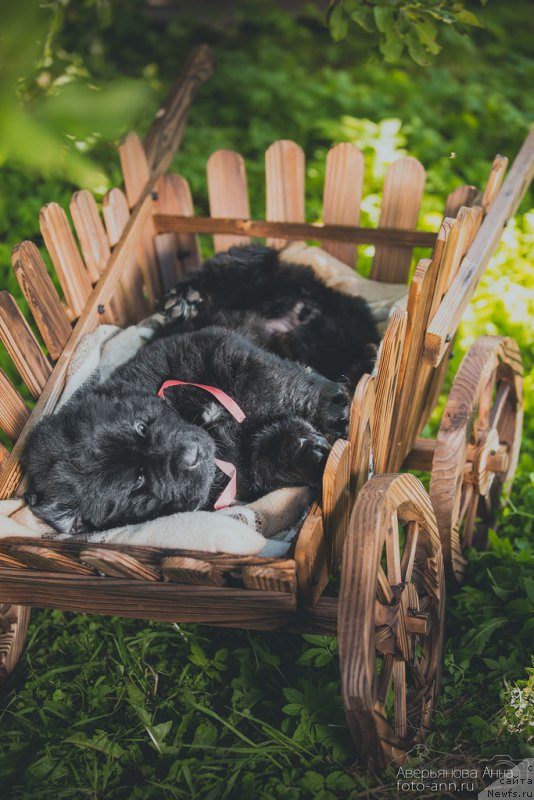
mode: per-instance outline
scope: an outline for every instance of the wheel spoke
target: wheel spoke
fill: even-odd
[[[498,388],[496,396],[490,415],[490,423],[491,427],[497,428],[503,411],[506,406],[507,399],[510,393],[511,387],[508,382],[502,382]]]
[[[393,666],[394,702],[394,729],[397,736],[404,738],[407,736],[407,720],[406,697],[406,669],[404,660],[395,660]]]
[[[406,543],[401,563],[401,574],[403,582],[408,583],[411,579],[417,548],[419,533],[419,523],[416,521],[410,521],[407,527]]]
[[[388,695],[391,683],[393,668],[395,662],[395,658],[393,654],[388,653],[383,656],[380,674],[378,677],[377,698],[382,705],[385,705]]]
[[[464,518],[468,509],[474,493],[474,486],[471,482],[467,484],[465,484],[464,493],[461,499],[461,504],[458,519],[458,526],[460,526],[461,522]]]
[[[496,376],[495,370],[493,372],[481,392],[479,403],[477,427],[480,433],[486,431],[490,426],[490,416],[492,405],[492,399]]]
[[[391,585],[398,585],[402,583],[401,561],[400,557],[398,519],[395,511],[391,516],[391,520],[386,537],[386,550],[387,572],[388,580]]]
[[[479,498],[478,494],[474,492],[468,507],[463,530],[462,543],[463,549],[472,546],[473,535],[476,517]]]
[[[379,598],[382,602],[387,604],[391,604],[393,597],[393,593],[387,577],[382,567],[379,564],[378,573],[378,584],[377,589]]]

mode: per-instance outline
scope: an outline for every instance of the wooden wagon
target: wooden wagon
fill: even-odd
[[[503,183],[507,159],[497,155],[484,191],[466,185],[451,193],[437,234],[416,230],[425,177],[424,169],[415,158],[402,158],[391,166],[386,177],[379,225],[375,230],[358,226],[364,161],[354,144],[338,144],[327,155],[322,226],[305,224],[304,153],[294,142],[278,140],[266,152],[266,221],[250,218],[245,167],[240,154],[224,150],[213,153],[206,164],[211,217],[195,217],[187,181],[167,170],[182,139],[187,110],[196,89],[210,76],[211,62],[207,47],[196,50],[143,144],[131,133],[119,148],[125,187],[110,190],[103,201],[103,219],[91,193],[76,191],[69,206],[77,241],[64,211],[54,202],[41,209],[40,228],[64,296],[59,297],[36,245],[25,241],[13,250],[13,267],[41,338],[35,336],[10,293],[0,292],[0,338],[36,404],[32,412],[4,373],[0,373],[0,425],[14,447],[1,449],[0,497],[9,498],[24,486],[19,456],[30,431],[42,415],[52,412],[62,390],[69,359],[81,338],[102,322],[130,323],[149,314],[180,275],[200,262],[198,234],[212,234],[217,251],[256,236],[280,246],[293,239],[319,241],[325,250],[354,267],[359,244],[376,245],[371,277],[383,282],[407,282],[413,248],[427,248],[429,256],[418,263],[410,284],[407,311],[393,311],[383,340],[375,376],[364,375],[353,394],[348,441],[338,439],[327,462],[321,500],[313,504],[288,557],[275,559],[129,546],[88,545],[75,542],[12,537],[0,539],[0,667],[3,678],[13,670],[21,652],[31,606],[250,629],[338,633],[341,675],[347,720],[360,756],[381,765],[403,757],[427,731],[440,676],[445,601],[444,568],[460,580],[465,567],[464,546],[482,546],[504,484],[507,488],[516,468],[521,428],[522,379],[520,354],[513,339],[484,336],[470,348],[453,383],[436,441],[419,437],[442,387],[452,341],[464,311],[510,217],[514,214],[534,172],[534,131],[530,134]],[[339,598],[321,596],[342,560]],[[429,494],[408,470],[431,470]]]

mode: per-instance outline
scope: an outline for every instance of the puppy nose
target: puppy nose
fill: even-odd
[[[197,465],[200,459],[200,449],[198,443],[193,442],[184,446],[182,457],[183,462],[189,469]]]

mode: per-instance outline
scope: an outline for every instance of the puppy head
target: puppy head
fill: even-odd
[[[193,511],[206,505],[215,474],[215,445],[210,436],[200,427],[187,423],[166,403],[159,398],[133,394],[116,398],[92,393],[80,402],[75,398],[55,414],[42,420],[29,438],[23,458],[23,466],[29,478],[28,501],[34,513],[63,533],[107,529],[126,524],[140,522],[179,511]]]

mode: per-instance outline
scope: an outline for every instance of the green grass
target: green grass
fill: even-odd
[[[330,638],[267,634],[91,617],[54,611],[35,611],[22,660],[1,699],[0,785],[5,798],[43,800],[69,798],[208,798],[294,800],[397,796],[394,771],[376,777],[355,760],[342,709],[336,641]],[[376,222],[385,165],[404,151],[419,157],[429,172],[422,223],[435,228],[448,191],[464,182],[482,184],[496,151],[513,157],[534,116],[534,101],[527,89],[534,76],[528,3],[493,2],[479,12],[486,26],[467,40],[448,32],[443,50],[428,70],[405,61],[395,66],[367,62],[374,54],[370,45],[356,33],[340,44],[332,43],[316,14],[295,19],[253,4],[230,22],[177,19],[165,32],[144,21],[135,3],[114,3],[112,20],[96,21],[94,4],[67,4],[48,72],[57,79],[73,64],[97,84],[125,75],[148,86],[153,105],[136,124],[141,133],[192,43],[208,40],[216,47],[217,71],[193,105],[184,144],[174,165],[189,178],[198,211],[206,211],[205,160],[215,148],[232,147],[247,156],[253,213],[261,215],[263,206],[263,151],[275,138],[295,138],[307,151],[308,219],[319,217],[325,154],[330,143],[349,138],[362,146],[367,161],[363,224]],[[534,211],[531,194],[507,230],[462,325],[451,374],[474,337],[485,332],[514,335],[522,350],[527,374],[524,443],[510,504],[503,512],[487,553],[471,555],[464,587],[449,587],[443,684],[432,731],[419,763],[473,767],[495,753],[534,756],[532,705],[532,645],[534,630],[534,416],[532,406],[534,283]],[[0,256],[4,286],[17,290],[8,266],[10,249],[21,238],[38,238],[38,207],[53,198],[66,207],[73,188],[66,173],[41,177],[9,158],[0,172]],[[85,152],[111,185],[120,181],[113,142],[87,135]],[[27,80],[29,94],[40,98],[39,67]],[[364,270],[373,253],[367,248],[362,262]]]

